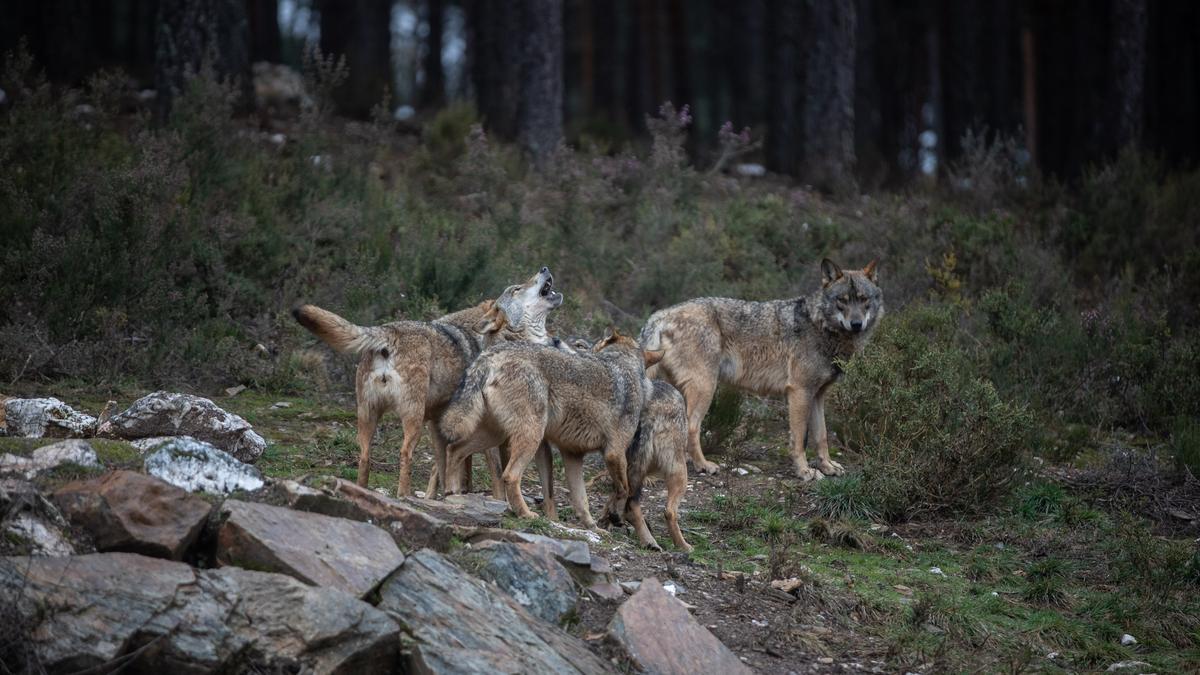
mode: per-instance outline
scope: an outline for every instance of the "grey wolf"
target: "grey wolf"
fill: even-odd
[[[685,399],[674,387],[662,380],[655,380],[644,407],[635,436],[626,453],[629,497],[624,506],[615,503],[616,511],[608,514],[613,521],[617,521],[616,514],[623,512],[624,516],[634,527],[642,544],[650,548],[661,550],[645,522],[639,502],[647,477],[658,476],[665,480],[667,491],[665,518],[670,535],[677,548],[691,553],[692,548],[683,537],[678,521],[678,508],[687,488],[687,447],[688,439]]]
[[[570,353],[558,347],[523,343],[509,343],[491,346],[473,363],[442,417],[440,428],[448,443],[447,460],[453,467],[471,454],[507,442],[509,456],[502,477],[510,508],[519,517],[533,517],[520,492],[520,477],[544,439],[560,448],[572,505],[585,527],[596,527],[588,507],[581,466],[586,452],[602,452],[613,484],[613,495],[606,510],[611,512],[615,503],[623,504],[629,493],[625,451],[633,440],[646,396],[652,385],[645,373],[646,363],[656,361],[658,354],[645,354],[636,341],[612,330],[588,353]],[[447,490],[457,489],[458,474],[448,476]]]
[[[400,321],[379,326],[360,327],[331,312],[312,305],[299,306],[292,314],[301,325],[339,352],[360,355],[356,378],[357,416],[357,438],[360,449],[358,485],[368,485],[371,441],[383,413],[393,411],[401,420],[404,435],[400,456],[400,470],[397,495],[410,495],[412,453],[425,420],[437,421],[472,361],[490,344],[507,339],[546,340],[545,320],[548,313],[562,304],[563,296],[553,289],[553,276],[545,266],[523,284],[510,286],[497,298],[429,322]],[[444,442],[434,423],[430,428],[436,456],[444,455]],[[502,312],[505,321],[496,320]]]
[[[719,382],[760,395],[786,395],[791,433],[791,456],[795,474],[805,481],[844,473],[843,467],[830,459],[824,413],[825,396],[842,371],[838,364],[863,349],[884,313],[883,294],[877,283],[875,260],[861,270],[843,270],[827,258],[821,262],[821,286],[809,295],[791,299],[760,302],[721,298],[695,299],[652,313],[639,338],[644,349],[665,352],[651,375],[669,381],[682,393],[687,407],[689,453],[697,471],[714,473],[718,467],[704,458],[700,443],[700,426]],[[819,459],[817,469],[809,468],[805,453],[806,433],[816,444]]]

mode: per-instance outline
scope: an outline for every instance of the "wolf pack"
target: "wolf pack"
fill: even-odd
[[[690,300],[652,313],[636,339],[610,327],[599,340],[561,339],[547,331],[547,317],[564,301],[547,266],[493,299],[431,321],[399,321],[377,326],[359,326],[325,309],[305,304],[292,312],[299,323],[335,350],[359,356],[356,378],[358,484],[368,485],[373,437],[384,413],[394,413],[403,428],[397,496],[410,496],[413,450],[427,425],[436,459],[426,491],[428,497],[470,491],[473,455],[484,454],[495,497],[505,499],[515,516],[533,517],[521,490],[521,478],[534,460],[541,480],[544,516],[555,521],[553,453],[559,453],[573,511],[584,527],[595,528],[582,471],[586,455],[601,452],[612,488],[600,522],[632,525],[644,547],[660,549],[643,516],[640,500],[648,477],[662,478],[666,488],[665,521],[675,547],[691,552],[679,525],[679,506],[688,486],[688,459],[696,472],[715,473],[720,467],[704,458],[700,426],[719,384],[758,395],[786,397],[791,440],[790,457],[794,474],[804,482],[845,473],[843,466],[831,458],[823,404],[844,363],[862,349],[885,313],[874,260],[860,270],[844,269],[825,258],[818,289],[790,300],[756,301],[707,297]],[[816,464],[811,467],[805,451],[806,442],[816,446]]]

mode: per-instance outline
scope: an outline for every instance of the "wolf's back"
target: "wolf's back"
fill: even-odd
[[[313,305],[303,305],[293,310],[293,316],[299,323],[323,341],[339,352],[356,354],[373,349],[379,349],[386,346],[386,339],[383,328],[377,327],[363,327],[352,323],[336,314]]]

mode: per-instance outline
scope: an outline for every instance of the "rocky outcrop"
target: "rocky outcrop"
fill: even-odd
[[[609,636],[638,668],[647,673],[675,674],[710,672],[733,675],[752,672],[736,655],[694,619],[680,601],[666,591],[656,579],[648,578],[641,583],[638,589],[618,610],[608,626]]]
[[[259,470],[238,460],[208,443],[189,437],[170,438],[157,447],[144,461],[145,471],[149,474],[190,492],[202,491],[217,494],[229,494],[235,491],[253,492],[262,488],[265,483]]]
[[[227,499],[220,508],[223,522],[219,529],[216,556],[220,564],[284,573],[310,584],[338,589],[357,597],[365,597],[404,562],[404,555],[388,533],[370,524],[262,504]]]
[[[89,533],[100,551],[126,551],[175,560],[180,560],[199,534],[212,508],[208,502],[164,481],[132,471],[117,471],[91,480],[73,482],[59,489],[51,498],[66,518]]]
[[[4,419],[7,435],[23,437],[55,437],[59,438],[91,436],[97,427],[97,419],[88,414],[77,411],[57,398],[48,397],[31,399],[9,398],[4,400]]]
[[[45,471],[69,464],[90,468],[97,468],[101,466],[97,456],[91,445],[84,440],[72,439],[40,447],[34,450],[28,458],[7,453],[0,456],[0,475],[15,475],[30,479]]]
[[[488,541],[505,541],[539,548],[559,561],[580,586],[597,596],[607,599],[621,599],[624,593],[617,584],[611,564],[603,557],[593,554],[587,543],[579,540],[554,538],[536,534],[496,528],[477,528],[462,533],[462,538],[469,543],[478,544]]]
[[[222,409],[208,399],[192,395],[159,391],[143,397],[123,412],[113,416],[98,428],[98,435],[128,439],[136,439],[163,436],[187,436],[210,443],[241,461],[251,463],[255,462],[266,447],[266,442],[245,419]]]
[[[531,544],[515,544],[507,542],[485,541],[464,554],[464,560],[476,575],[495,584],[532,614],[552,624],[559,625],[576,613],[578,598],[575,582],[570,574],[547,548]]]
[[[185,564],[126,553],[104,553],[64,558],[0,558],[0,598],[15,607],[16,623],[24,628],[39,665],[50,672],[75,672],[109,664],[139,672],[170,672],[174,675],[216,672],[392,673],[399,644],[397,624],[382,612],[338,590],[307,586],[287,576],[238,569],[194,570]],[[24,664],[12,664],[18,672]]]
[[[497,588],[468,574],[438,553],[425,549],[410,556],[401,568],[381,586],[379,608],[389,613],[412,638],[407,657],[409,671],[424,673],[605,673],[614,672],[608,663],[591,652],[582,641],[535,617]]]

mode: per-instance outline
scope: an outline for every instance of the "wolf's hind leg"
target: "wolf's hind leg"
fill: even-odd
[[[543,509],[546,517],[550,520],[558,520],[554,496],[554,484],[552,445],[547,441],[543,440],[537,451],[537,465],[542,485]]]
[[[667,477],[666,483],[667,491],[667,499],[664,515],[670,535],[676,547],[690,553],[694,548],[687,543],[682,534],[679,524],[678,511],[679,505],[687,489],[687,473],[685,464],[680,464],[678,469]]]
[[[590,513],[583,475],[583,456],[569,452],[561,452],[566,480],[568,485],[570,501],[577,517],[585,528],[594,529],[596,524]]]
[[[364,487],[368,485],[371,455],[371,444],[381,413],[367,404],[360,402],[357,412],[357,440],[360,450],[360,454],[358,466],[357,484]]]

